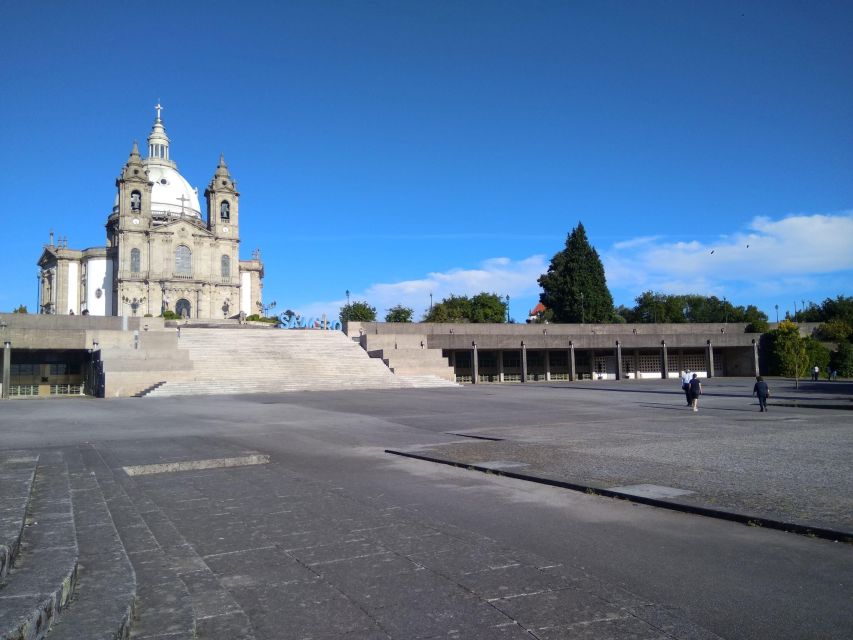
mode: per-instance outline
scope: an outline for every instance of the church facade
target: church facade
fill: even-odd
[[[239,192],[222,156],[204,193],[206,220],[202,215],[198,193],[180,173],[170,155],[170,140],[165,131],[158,103],[156,119],[148,139],[147,158],[141,157],[136,142],[116,182],[117,194],[106,224],[106,246],[81,250],[69,249],[65,240],[55,242],[52,235],[39,260],[39,313],[114,316],[157,316],[167,309],[185,318],[216,319],[263,313],[262,288],[264,269],[258,251],[248,260],[239,259],[240,231]]]

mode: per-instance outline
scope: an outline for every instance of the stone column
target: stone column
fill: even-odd
[[[550,364],[550,351],[546,347],[544,354],[545,376],[546,381],[551,381]]]
[[[755,376],[760,375],[759,361],[758,342],[754,339],[752,340],[753,354],[753,372]]]
[[[591,348],[589,353],[590,367],[590,373],[591,379],[595,379],[595,350]]]
[[[669,371],[668,370],[668,355],[667,348],[665,340],[661,340],[661,373],[662,379],[667,379]]]
[[[521,379],[522,383],[527,383],[527,353],[526,346],[523,340],[521,343],[521,360],[522,368]]]
[[[570,381],[576,381],[576,370],[575,351],[573,341],[569,340],[569,349],[568,353],[569,363],[569,369]]]
[[[617,340],[616,343],[615,356],[616,354],[616,380],[621,380],[623,375],[622,370],[622,353],[620,341]]]
[[[497,356],[498,358],[498,362],[499,382],[504,383],[504,369],[503,350],[498,350]]]
[[[707,340],[707,345],[706,356],[707,376],[709,379],[714,377],[714,359],[713,348],[711,340]]]
[[[634,361],[634,373],[635,379],[640,379],[639,362],[640,362],[639,349],[634,349],[633,355]]]
[[[478,381],[479,368],[478,365],[478,349],[475,341],[472,341],[472,383],[477,385]]]
[[[3,348],[2,375],[2,393],[0,394],[0,398],[5,399],[9,399],[10,375],[11,349],[11,341],[5,340]]]

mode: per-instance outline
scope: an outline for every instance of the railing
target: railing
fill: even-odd
[[[181,274],[173,273],[172,278],[172,279],[183,280],[193,280],[194,276],[192,274],[186,275],[188,274]]]
[[[37,396],[39,389],[39,385],[34,384],[32,385],[10,385],[10,396]]]
[[[81,384],[55,384],[50,386],[50,395],[81,395],[83,392]]]

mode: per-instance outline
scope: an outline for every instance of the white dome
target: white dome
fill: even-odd
[[[151,199],[151,205],[152,213],[166,212],[179,218],[183,212],[183,217],[191,217],[201,220],[202,216],[197,192],[177,170],[170,166],[159,164],[150,164],[146,161],[145,163],[149,179],[153,183]],[[118,211],[119,201],[118,192],[114,200],[114,211]]]
[[[170,166],[146,162],[145,165],[149,172],[148,177],[153,184],[151,198],[151,208],[153,213],[160,212],[189,216],[201,219],[201,212],[197,192],[177,170]]]
[[[189,217],[201,220],[202,216],[197,192],[177,170],[174,162],[169,159],[169,140],[160,117],[161,105],[156,105],[157,116],[148,139],[149,156],[143,163],[149,181],[153,183],[151,195],[151,213],[154,218],[162,220],[164,215],[168,217]],[[117,193],[114,203],[114,212],[119,210],[119,198]],[[139,157],[135,141],[131,158]]]

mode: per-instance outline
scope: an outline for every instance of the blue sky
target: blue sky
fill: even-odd
[[[241,191],[241,257],[260,247],[266,267],[265,299],[307,315],[336,314],[346,292],[377,307],[379,314],[399,302],[422,312],[433,298],[488,291],[511,296],[511,315],[521,321],[538,300],[537,279],[579,220],[601,255],[615,303],[629,305],[644,290],[723,295],[736,304],[756,304],[768,313],[853,291],[853,5],[849,2],[457,2],[453,1],[225,2],[124,3],[2,0],[0,32],[0,209],[3,221],[1,310],[36,305],[36,261],[52,227],[73,249],[103,245],[117,177],[135,139],[145,143],[159,98],[174,160],[185,177],[203,192],[222,152]]]

